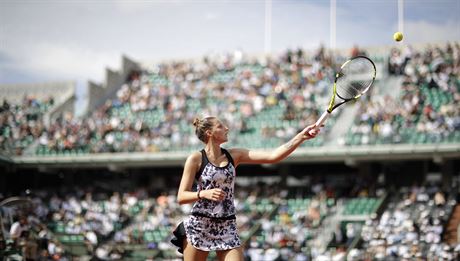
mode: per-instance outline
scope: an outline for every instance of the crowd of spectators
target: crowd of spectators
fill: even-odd
[[[20,155],[24,152],[22,151],[35,140],[39,138],[46,130],[43,120],[43,116],[54,103],[54,99],[51,96],[46,99],[40,100],[32,96],[25,95],[19,104],[12,103],[6,99],[4,99],[0,107],[0,153],[2,150],[5,154]]]
[[[48,190],[40,190],[28,195],[30,204],[20,209],[7,207],[0,208],[4,227],[9,231],[0,241],[5,245],[0,250],[1,256],[20,256],[34,260],[70,260],[73,253],[69,252],[65,244],[70,242],[61,242],[64,236],[78,235],[83,239],[74,243],[84,244],[86,257],[95,257],[101,260],[122,260],[125,255],[129,253],[129,245],[138,245],[145,249],[157,249],[171,252],[173,257],[177,256],[175,247],[168,242],[174,228],[190,210],[188,205],[180,206],[177,202],[174,191],[164,191],[155,196],[144,188],[138,188],[131,192],[121,193],[110,191],[99,191],[90,187],[83,189],[77,188],[62,188],[58,191]],[[240,229],[249,231],[265,209],[258,209],[254,207],[260,199],[260,191],[256,190],[242,189],[237,194],[236,204],[240,213],[239,222]],[[150,240],[145,236],[147,232],[162,229],[167,233],[160,239]],[[10,224],[10,217],[14,217],[14,222]]]
[[[241,52],[210,58],[205,58],[200,62],[173,62],[156,65],[148,71],[132,73],[128,82],[119,89],[115,98],[109,101],[80,125],[86,133],[91,133],[92,138],[89,143],[91,152],[148,151],[166,150],[173,148],[183,149],[196,147],[200,142],[194,137],[190,124],[195,116],[217,115],[228,124],[233,134],[232,141],[243,143],[237,139],[239,135],[259,130],[265,138],[276,137],[282,141],[285,137],[286,131],[295,132],[296,130],[285,130],[282,126],[273,130],[272,126],[260,126],[261,130],[248,127],[250,120],[264,110],[271,107],[281,107],[284,113],[272,121],[297,120],[298,128],[313,120],[317,115],[316,99],[326,90],[333,72],[332,58],[325,56],[323,50],[313,57],[307,57],[301,49],[295,52],[289,51],[282,55],[271,59],[248,59]]]
[[[65,253],[64,245],[54,235],[48,228],[48,224],[44,218],[39,216],[44,214],[47,208],[42,203],[39,197],[26,200],[16,200],[20,203],[15,203],[7,207],[4,206],[0,207],[0,214],[2,223],[0,227],[2,230],[0,234],[0,257],[4,260],[37,260],[41,261],[56,260],[69,260]],[[4,200],[3,199],[0,193],[0,200]]]
[[[199,145],[189,124],[196,115],[219,115],[233,131],[231,140],[237,142],[240,135],[258,131],[265,138],[283,138],[296,129],[290,125],[265,125],[259,130],[251,129],[257,116],[272,108],[281,108],[282,114],[273,121],[294,121],[299,127],[314,121],[319,111],[317,100],[327,96],[334,68],[340,59],[328,57],[322,47],[312,56],[306,55],[302,50],[290,51],[271,59],[249,59],[240,52],[198,62],[178,62],[160,64],[149,70],[133,73],[112,99],[85,118],[78,118],[67,112],[46,127],[42,117],[54,103],[52,98],[41,100],[26,96],[18,106],[4,99],[0,112],[0,150],[19,156],[34,140],[51,152],[78,151],[88,153],[142,151],[149,152],[166,150],[170,148],[192,148]],[[9,227],[9,241],[0,237],[0,253],[16,253],[37,260],[65,260],[69,254],[60,239],[59,235],[82,235],[87,254],[102,259],[122,259],[126,252],[122,246],[141,245],[148,249],[176,252],[168,242],[171,231],[189,211],[189,206],[178,206],[174,191],[152,194],[145,189],[137,189],[129,193],[106,192],[100,193],[91,189],[72,188],[61,193],[51,190],[33,192],[32,207],[19,213],[13,223],[4,218],[4,227]],[[439,142],[460,131],[459,89],[460,49],[459,44],[449,44],[444,47],[428,47],[420,51],[410,48],[404,51],[392,50],[389,65],[389,73],[403,77],[402,94],[398,101],[389,96],[374,97],[367,103],[361,103],[356,124],[351,128],[351,133],[361,135],[360,144],[409,142],[405,132],[424,133],[428,135],[425,141]],[[443,228],[456,202],[448,194],[444,194],[436,187],[413,187],[392,199],[383,214],[366,221],[362,229],[350,223],[343,229],[335,229],[335,240],[344,243],[333,252],[336,259],[345,258],[345,247],[350,246],[357,235],[361,235],[363,243],[348,253],[348,259],[367,259],[393,260],[440,257],[449,261],[459,257],[460,247],[442,243]],[[297,260],[326,257],[315,252],[313,240],[320,234],[323,218],[334,211],[334,198],[323,185],[312,186],[312,194],[293,197],[286,191],[259,191],[253,188],[237,190],[238,225],[242,236],[247,242],[245,256],[250,260],[273,260],[286,258]],[[145,231],[159,231],[162,241],[151,241],[145,235]],[[449,97],[435,104],[427,94],[433,91],[435,95],[444,95]],[[254,234],[249,233],[255,226],[259,230]],[[300,204],[293,208],[292,199]],[[8,215],[4,207],[0,215]]]
[[[346,223],[337,223],[337,228],[329,228],[333,223],[325,221],[339,213],[338,202],[349,197],[384,196],[385,192],[338,186],[331,187],[324,181],[314,181],[307,189],[294,187],[288,188],[260,184],[238,187],[236,195],[237,219],[240,234],[245,244],[245,260],[409,260],[440,257],[444,260],[455,260],[460,252],[460,245],[446,244],[443,238],[444,229],[456,204],[456,194],[445,193],[436,185],[416,186],[401,189],[399,193],[391,193],[382,214],[372,213],[363,224],[359,220]],[[9,232],[2,244],[1,254],[26,256],[35,260],[71,260],[73,255],[102,260],[122,260],[142,251],[154,251],[144,258],[155,259],[181,260],[175,246],[169,243],[174,228],[190,211],[190,206],[177,204],[175,189],[155,190],[140,187],[124,192],[116,192],[110,189],[88,187],[84,189],[78,187],[70,188],[64,187],[59,190],[38,190],[28,194],[31,204],[17,212],[9,208],[0,208],[2,217],[17,216],[12,224],[9,218],[3,218],[3,225]],[[85,252],[73,253],[63,238],[70,235],[77,235],[82,238],[77,243],[85,248]],[[318,243],[319,238],[323,237],[328,248],[324,253]],[[325,231],[333,232],[333,237],[324,237]]]
[[[86,250],[77,254],[107,260],[120,260],[131,256],[133,245],[145,250],[157,250],[171,258],[180,258],[175,247],[169,243],[174,228],[190,211],[190,205],[181,205],[177,203],[175,190],[154,190],[139,187],[129,192],[115,192],[109,189],[90,187],[84,189],[77,187],[63,187],[58,190],[51,189],[32,191],[28,196],[31,201],[29,208],[16,212],[8,208],[1,208],[3,217],[18,216],[18,221],[12,225],[9,218],[4,218],[4,227],[9,229],[9,239],[19,242],[16,246],[20,255],[27,253],[38,260],[64,260],[76,254],[69,250],[67,238],[73,235],[82,238],[69,244],[81,244]],[[322,218],[326,217],[335,203],[327,198],[333,196],[323,184],[317,182],[309,193],[303,189],[297,189],[298,193],[292,194],[295,190],[259,183],[255,186],[239,187],[236,191],[236,205],[240,234],[247,247],[245,254],[249,260],[257,260],[261,257],[268,258],[276,256],[283,256],[305,260],[316,253],[310,253],[312,241],[321,231]],[[155,233],[159,237],[149,237],[148,233]],[[290,203],[296,202],[295,207]]]
[[[230,54],[205,57],[200,61],[185,61],[156,64],[141,71],[133,71],[111,100],[84,117],[77,117],[69,112],[64,112],[59,118],[48,124],[44,124],[43,117],[49,107],[53,105],[53,98],[39,101],[33,97],[25,97],[21,104],[14,104],[4,99],[0,114],[0,150],[7,154],[20,155],[34,141],[38,141],[37,153],[41,155],[116,152],[149,152],[175,150],[192,150],[198,148],[200,144],[194,134],[190,123],[195,116],[216,115],[229,124],[231,145],[276,146],[308,123],[314,122],[327,98],[335,69],[344,59],[340,56],[333,57],[322,47],[312,54],[306,54],[304,50],[287,51],[275,57],[251,58],[238,51]],[[369,101],[361,103],[355,123],[350,130],[347,138],[340,140],[343,144],[416,143],[455,141],[460,138],[460,112],[456,104],[460,102],[460,47],[458,42],[441,47],[429,46],[419,50],[409,46],[402,50],[394,48],[390,52],[388,63],[388,74],[404,78],[400,97],[372,95]],[[267,142],[251,144],[254,136],[263,137]],[[363,51],[353,47],[352,53],[359,54]]]
[[[348,144],[403,143],[423,143],[460,142],[460,111],[458,105],[460,101],[460,45],[456,43],[438,47],[432,46],[419,50],[408,47],[403,51],[396,49],[392,50],[389,60],[389,73],[403,77],[401,95],[397,97],[387,96],[373,96],[367,103],[361,103],[355,122],[351,129]],[[358,142],[352,140],[353,136],[359,137]]]
[[[375,215],[372,219],[367,220],[361,232],[363,242],[359,250],[354,251],[359,257],[375,260],[420,260],[424,259],[435,260],[458,260],[460,252],[460,245],[450,245],[443,240],[444,233],[444,229],[456,204],[455,195],[451,195],[443,192],[440,188],[434,185],[428,185],[426,186],[415,186],[411,188],[403,188],[391,198],[390,202],[381,216],[379,217]]]
[[[10,227],[8,238],[12,240],[10,249],[16,249],[21,256],[30,256],[32,260],[65,260],[70,254],[64,246],[69,236],[76,235],[74,243],[79,243],[86,249],[84,253],[89,256],[95,255],[97,248],[101,242],[111,239],[117,230],[121,228],[142,209],[143,203],[148,201],[146,190],[140,188],[134,192],[120,194],[116,192],[99,192],[90,187],[83,189],[77,188],[64,188],[60,191],[48,190],[40,190],[28,195],[31,203],[25,208],[19,209],[2,206],[0,214],[4,217],[2,226],[6,228]],[[11,224],[9,218],[13,217],[18,220]]]
[[[250,138],[243,139],[241,136],[252,134],[275,140],[270,146],[282,143],[286,138],[317,118],[319,112],[318,102],[327,96],[335,66],[344,58],[329,56],[324,48],[320,48],[315,54],[308,55],[301,49],[293,51],[289,50],[280,55],[270,58],[249,58],[241,52],[204,58],[196,62],[172,62],[157,64],[148,70],[132,72],[127,81],[117,92],[114,98],[107,100],[103,105],[81,119],[69,112],[65,112],[45,128],[41,115],[36,114],[33,119],[19,117],[42,103],[35,100],[29,101],[28,107],[23,107],[18,111],[8,107],[8,120],[6,113],[2,113],[2,125],[4,136],[8,137],[9,144],[20,141],[29,136],[34,140],[38,140],[37,154],[124,152],[140,151],[145,152],[191,149],[200,145],[193,133],[190,122],[197,116],[216,115],[226,122],[232,131],[230,140],[235,144],[246,144]],[[2,151],[7,143],[2,139]],[[11,144],[12,148],[21,148],[16,144]],[[17,149],[16,154],[21,154],[23,150]],[[269,113],[270,108],[277,112]],[[256,118],[265,112],[261,119]]]
[[[276,204],[279,206],[273,217],[267,216],[260,220],[260,232],[256,234],[249,240],[247,254],[251,260],[309,260],[319,254],[315,249],[314,242],[323,229],[321,222],[324,217],[330,214],[332,205],[328,205],[327,200],[323,193],[311,200],[308,198],[291,199],[283,198]]]

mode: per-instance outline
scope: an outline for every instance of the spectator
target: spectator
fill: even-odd
[[[30,228],[28,224],[27,217],[23,215],[19,216],[18,220],[11,225],[10,231],[10,235],[11,239],[18,243],[20,238],[24,237],[26,233],[28,233]]]

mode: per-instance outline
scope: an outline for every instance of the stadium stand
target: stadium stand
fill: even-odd
[[[75,93],[49,96],[50,92],[17,98],[5,97],[0,115],[1,150],[6,156],[0,169],[0,202],[26,188],[33,187],[25,196],[31,200],[32,206],[0,206],[3,227],[0,254],[15,257],[30,253],[35,258],[65,260],[180,260],[180,256],[169,242],[172,230],[190,211],[190,205],[179,206],[176,199],[176,179],[184,160],[182,154],[200,148],[189,123],[196,114],[219,114],[232,128],[231,146],[271,148],[281,144],[301,126],[314,121],[326,103],[334,69],[346,55],[329,56],[327,50],[321,49],[311,54],[302,50],[288,51],[273,58],[248,58],[241,54],[204,58],[200,61],[166,62],[143,68],[125,57],[122,71],[107,71],[107,82],[104,87],[91,83],[90,113],[82,118],[75,117],[71,110],[64,109]],[[460,49],[458,43],[438,47],[426,46],[402,50],[392,49],[370,54],[378,64],[380,77],[371,98],[357,104],[344,137],[333,137],[341,149],[360,147],[368,162],[338,159],[327,148],[335,122],[345,123],[344,113],[335,113],[322,137],[305,146],[328,155],[314,168],[304,162],[288,161],[284,166],[263,166],[257,172],[280,178],[273,183],[257,183],[253,169],[239,168],[238,175],[248,176],[249,184],[238,183],[236,201],[240,234],[245,244],[246,260],[417,260],[422,259],[457,260],[460,252],[457,230],[460,220],[458,178],[459,127]],[[380,149],[386,144],[407,144],[411,155],[427,150],[428,157],[404,163],[392,146],[377,157],[366,148]],[[22,214],[27,216],[27,231],[17,241],[11,240],[11,227]],[[454,152],[451,159],[432,149],[445,145]],[[310,177],[308,181],[285,182],[291,175]],[[174,170],[152,167],[148,164],[163,165],[167,160]],[[437,182],[430,181],[427,176],[432,170],[440,175]],[[133,152],[146,152],[135,165],[128,165],[137,159]],[[99,172],[108,172],[108,178],[102,181]],[[40,162],[37,158],[48,159],[52,166]],[[335,152],[350,157],[350,150]],[[108,160],[119,159],[121,165],[114,165]],[[68,159],[72,164],[62,164],[60,159]],[[337,170],[335,164],[338,160],[343,165]],[[318,179],[309,169],[317,169]],[[341,172],[353,168],[352,174]],[[146,188],[148,182],[156,189]],[[93,165],[98,159],[102,165]],[[27,164],[29,159],[37,165]]]
[[[54,83],[32,84],[0,85],[2,91],[0,95],[0,100],[2,103],[0,110],[0,151],[6,155],[20,155],[27,154],[26,151],[34,151],[39,139],[43,133],[47,131],[51,123],[64,114],[73,113],[74,109],[75,95],[75,83],[71,82],[58,82]]]
[[[339,184],[343,178],[325,175],[324,179],[310,182],[308,186],[277,186],[253,181],[249,186],[238,185],[236,203],[238,214],[238,225],[242,239],[245,243],[247,260],[344,260],[396,260],[426,257],[442,257],[446,260],[455,260],[460,250],[458,243],[448,243],[444,240],[446,227],[457,204],[458,188],[452,186],[444,193],[438,183],[428,182],[421,185],[388,189],[390,184],[373,184],[369,183],[332,185]],[[14,242],[8,241],[8,254],[22,253],[19,246],[29,239],[34,255],[65,257],[69,259],[73,257],[87,258],[96,257],[101,260],[180,260],[181,256],[169,241],[173,228],[190,212],[190,206],[177,204],[175,188],[151,190],[145,187],[138,187],[133,190],[117,191],[113,190],[115,183],[105,181],[104,187],[96,186],[51,188],[32,191],[28,195],[31,205],[19,208],[11,207],[2,207],[3,224],[6,229],[12,225],[10,219],[20,213],[27,214],[27,233],[20,236],[15,249]]]
[[[108,100],[86,119],[77,119],[72,116],[64,115],[52,123],[43,134],[40,144],[36,150],[37,155],[73,154],[110,152],[155,151],[195,150],[198,146],[187,121],[200,114],[222,115],[235,131],[234,135],[235,145],[249,144],[254,147],[273,147],[279,145],[283,139],[296,131],[300,123],[312,121],[319,111],[317,101],[326,98],[332,72],[332,58],[318,55],[306,58],[300,49],[297,53],[288,53],[266,62],[240,60],[230,57],[220,63],[206,60],[202,63],[178,63],[160,64],[151,72],[132,71],[127,77],[128,81],[117,90],[114,98]],[[265,142],[256,144],[255,136],[265,136]],[[320,137],[312,146],[320,146],[323,142]],[[70,146],[55,146],[66,142]],[[209,110],[199,110],[205,105]],[[77,136],[76,129],[81,133]],[[58,135],[64,132],[68,135]]]
[[[416,186],[409,188],[401,188],[399,192],[394,194],[390,200],[388,205],[380,218],[368,219],[362,229],[362,234],[363,242],[360,251],[362,256],[374,257],[379,260],[395,260],[417,258],[426,258],[430,259],[441,258],[444,260],[454,260],[458,258],[459,249],[454,249],[449,244],[442,242],[443,232],[449,218],[457,202],[448,192],[446,197],[440,188],[432,185],[420,187]]]
[[[403,54],[398,50],[392,50],[388,64],[390,74],[402,78],[401,93],[396,97],[387,96],[374,98],[366,103],[361,103],[354,125],[346,138],[346,144],[350,145],[371,144],[400,143],[422,144],[429,143],[460,143],[460,111],[457,106],[460,101],[459,58],[460,47],[458,43],[437,47],[430,47],[420,50],[410,48]]]
[[[124,56],[124,71],[108,73],[106,90],[92,97],[89,117],[79,118],[66,112],[54,117],[52,121],[37,121],[46,126],[46,130],[40,133],[40,141],[34,149],[37,156],[58,155],[80,155],[88,153],[125,152],[189,151],[199,148],[189,123],[197,115],[221,115],[232,130],[231,146],[248,145],[255,148],[270,148],[280,144],[301,126],[314,120],[323,109],[318,105],[327,103],[333,70],[344,60],[343,56],[329,56],[321,49],[310,56],[301,50],[286,52],[272,59],[251,59],[244,56],[230,55],[213,59],[205,57],[202,62],[167,62],[155,65],[148,69],[142,69]],[[383,73],[379,88],[401,89],[400,96],[378,95],[379,89],[368,102],[360,102],[355,118],[355,122],[345,137],[335,137],[339,144],[354,145],[401,143],[413,144],[436,143],[454,143],[459,141],[459,113],[455,105],[459,101],[458,60],[459,45],[455,43],[440,47],[427,47],[421,50],[410,49],[403,54],[398,50],[392,49],[388,59],[388,71]],[[323,136],[310,143],[310,146],[325,146]],[[386,62],[384,57],[376,55],[375,59],[380,67]],[[401,86],[386,86],[384,82],[391,83],[400,78]],[[19,136],[17,140],[26,147],[30,145]],[[326,127],[326,135],[329,128],[335,124],[331,120]],[[3,136],[12,136],[9,131],[3,130]],[[11,126],[7,129],[15,130],[21,126]],[[340,119],[340,110],[333,115]],[[24,150],[18,150],[13,154],[22,154]],[[264,137],[263,141],[254,137]]]

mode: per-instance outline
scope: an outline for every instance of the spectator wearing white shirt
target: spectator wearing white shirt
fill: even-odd
[[[22,236],[23,232],[29,230],[28,222],[26,217],[24,216],[20,216],[18,220],[11,225],[10,231],[10,235],[11,239],[15,241],[17,244],[18,239]]]

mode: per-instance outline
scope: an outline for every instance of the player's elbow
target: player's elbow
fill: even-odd
[[[180,205],[182,205],[188,203],[184,197],[182,193],[179,192],[177,196],[177,200]]]

